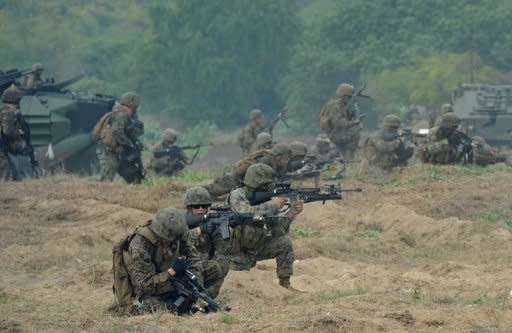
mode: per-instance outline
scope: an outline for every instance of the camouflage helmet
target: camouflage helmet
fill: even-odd
[[[20,90],[13,84],[7,89],[3,92],[2,97],[2,101],[3,103],[12,104],[18,104],[22,98],[22,94]]]
[[[352,96],[352,95],[354,92],[354,86],[346,83],[343,83],[339,85],[336,91],[336,93],[339,97],[348,96]]]
[[[186,208],[196,205],[205,205],[210,206],[212,203],[212,199],[210,193],[203,187],[199,186],[195,186],[188,189],[185,194],[184,204]]]
[[[328,135],[324,134],[319,134],[315,139],[316,144],[320,146],[323,145],[327,145],[331,143],[330,139],[329,139]]]
[[[252,109],[250,112],[250,113],[249,117],[251,121],[255,120],[255,119],[263,116],[263,112],[259,109]]]
[[[307,146],[305,143],[298,141],[294,141],[289,144],[292,153],[292,157],[305,156],[307,155],[307,150],[308,152]]]
[[[184,213],[175,208],[166,208],[157,212],[150,226],[151,230],[158,236],[165,239],[170,241],[183,239],[188,233],[188,229]]]
[[[140,99],[139,95],[134,92],[126,92],[121,96],[120,100],[120,104],[136,110],[140,103]]]
[[[288,144],[282,143],[277,143],[272,149],[272,154],[273,152],[274,156],[285,156],[289,158],[292,156],[292,152],[290,147]]]
[[[256,145],[259,147],[263,147],[267,146],[272,143],[272,137],[269,133],[265,132],[262,132],[258,134],[256,138]]]
[[[399,117],[395,115],[388,115],[383,119],[382,124],[382,126],[385,128],[398,128],[401,126],[401,122]]]
[[[460,119],[456,114],[452,112],[448,112],[448,113],[442,115],[439,122],[439,126],[442,128],[450,128],[458,126],[460,123]]]
[[[265,164],[261,163],[257,163],[252,165],[248,168],[244,177],[244,184],[249,187],[255,189],[267,184],[272,183],[273,179],[274,172],[272,168]]]
[[[453,112],[454,111],[453,108],[452,104],[446,103],[441,106],[441,115],[449,112]]]
[[[32,66],[32,71],[40,73],[44,71],[44,68],[42,64],[40,63],[34,63]]]
[[[163,131],[162,136],[162,141],[165,142],[173,143],[175,142],[177,138],[177,131],[171,128],[167,128]]]

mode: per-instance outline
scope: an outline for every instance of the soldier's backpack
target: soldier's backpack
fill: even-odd
[[[329,133],[332,129],[330,119],[330,112],[331,110],[334,106],[336,102],[335,99],[332,99],[328,101],[328,103],[323,106],[319,114],[319,118],[320,128],[324,131]]]
[[[101,141],[103,145],[111,150],[115,151],[120,152],[117,142],[112,135],[110,128],[111,119],[115,112],[122,112],[114,109],[114,111],[109,112],[102,116],[102,117],[98,122],[93,129],[92,133],[92,137],[95,142]]]
[[[273,154],[271,150],[265,149],[262,149],[254,151],[247,156],[245,157],[236,164],[236,170],[239,175],[245,175],[245,173],[249,167],[253,164],[257,163],[260,158],[264,158],[265,157],[269,158],[273,157]]]
[[[113,289],[115,303],[111,309],[115,314],[123,316],[134,314],[133,296],[135,298],[135,291],[132,285],[129,274],[129,266],[131,265],[131,261],[128,249],[130,242],[137,233],[156,246],[158,238],[148,226],[150,225],[151,221],[150,221],[143,226],[138,226],[134,232],[115,244],[112,250],[113,256],[113,268],[112,266],[114,280]]]

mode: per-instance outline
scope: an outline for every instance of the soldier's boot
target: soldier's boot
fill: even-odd
[[[279,285],[283,287],[288,289],[292,287],[291,286],[290,277],[280,277],[279,280]]]

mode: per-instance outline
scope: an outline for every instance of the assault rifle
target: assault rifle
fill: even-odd
[[[196,150],[193,156],[190,161],[191,162],[186,163],[189,165],[193,163],[197,157],[202,146],[203,145],[197,144],[193,145],[181,146],[176,145],[172,145],[165,148],[157,149],[153,151],[153,154],[155,158],[161,158],[166,156],[173,157],[178,156],[181,154],[182,150]]]
[[[352,160],[346,160],[340,157],[331,159],[320,159],[314,155],[306,155],[304,160],[298,161],[293,161],[289,163],[288,168],[291,170],[296,170],[305,168],[312,170],[320,170],[326,165],[337,162],[342,164],[351,163],[357,163],[360,161]]]
[[[230,211],[229,207],[225,210],[221,210],[209,213],[205,215],[194,215],[188,214],[185,219],[190,230],[197,227],[204,223],[212,223],[218,227],[221,233],[221,237],[225,240],[230,238],[230,234],[229,227],[233,228],[239,225],[244,224],[251,223],[255,221],[263,220],[263,218],[255,216],[254,213],[239,213]]]
[[[461,131],[456,130],[448,139],[449,145],[455,145],[457,148],[457,152],[462,155],[465,163],[473,163],[473,150],[472,139],[467,135]]]
[[[288,109],[288,108],[287,104],[278,114],[278,116],[274,119],[266,132],[268,132],[272,137],[273,133],[273,130],[279,121],[282,121],[288,129],[290,127],[287,123],[286,121]]]
[[[330,200],[342,200],[342,192],[362,192],[362,188],[346,189],[342,189],[333,185],[331,185],[324,189],[318,188],[292,188],[289,183],[276,184],[276,189],[269,191],[254,191],[248,192],[247,197],[251,205],[257,205],[269,201],[272,197],[279,196],[289,197],[289,198],[301,200],[305,203],[320,201],[323,203]]]
[[[142,151],[144,150],[144,146],[141,141],[137,139],[131,148],[126,150],[123,155],[123,160],[129,163],[133,163],[136,167],[136,170],[134,174],[129,176],[128,179],[124,179],[129,183],[140,183],[144,179],[145,175],[144,169],[142,161]]]
[[[4,72],[5,71],[0,71],[0,93],[1,93],[8,88],[13,84],[16,83],[16,80],[26,75],[33,73],[34,71],[30,69],[19,70],[17,69],[12,69]]]
[[[199,312],[203,312],[205,311],[195,305],[198,300],[202,300],[208,304],[208,311],[217,312],[220,308],[220,304],[209,296],[204,288],[199,281],[196,275],[188,270],[186,270],[181,276],[177,276],[172,279],[171,280],[176,290],[175,292],[176,298],[172,305],[173,311],[178,314],[192,313]]]

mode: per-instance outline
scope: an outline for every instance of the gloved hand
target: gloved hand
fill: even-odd
[[[200,229],[202,234],[212,234],[215,230],[215,225],[211,222],[209,221],[200,225]]]
[[[176,259],[172,264],[171,268],[174,270],[175,274],[175,276],[180,276],[184,274],[187,267],[187,261],[184,259]]]

